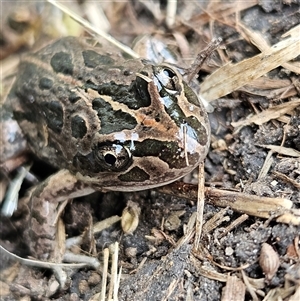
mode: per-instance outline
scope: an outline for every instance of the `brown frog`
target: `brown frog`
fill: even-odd
[[[135,191],[147,189],[167,184],[182,177],[194,169],[206,157],[210,139],[210,128],[206,112],[196,95],[182,77],[177,69],[166,64],[156,65],[144,59],[131,58],[118,50],[89,41],[73,37],[67,37],[56,41],[35,53],[30,54],[23,58],[20,64],[16,79],[8,99],[15,119],[19,125],[29,148],[36,156],[58,169],[56,173],[35,187],[30,196],[31,219],[26,232],[32,254],[41,259],[54,260],[54,239],[56,234],[55,214],[49,214],[56,211],[59,204],[64,200],[89,194],[97,190]]]

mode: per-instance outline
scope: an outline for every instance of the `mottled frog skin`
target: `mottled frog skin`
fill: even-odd
[[[194,169],[206,156],[209,145],[210,129],[206,112],[196,95],[184,81],[178,70],[165,64],[155,65],[145,59],[133,59],[121,52],[110,47],[72,37],[67,37],[56,41],[35,53],[27,55],[21,61],[15,82],[9,97],[14,116],[21,128],[30,149],[36,156],[57,168],[59,171],[39,185],[31,195],[32,211],[36,210],[30,226],[32,241],[32,251],[40,247],[50,249],[42,255],[37,253],[38,257],[49,258],[53,247],[50,242],[55,235],[54,229],[48,229],[51,222],[47,214],[50,205],[52,211],[56,208],[58,203],[66,199],[83,195],[99,190],[137,191],[164,185],[182,177]]]

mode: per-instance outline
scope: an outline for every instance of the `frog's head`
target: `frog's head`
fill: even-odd
[[[145,64],[144,68],[135,74],[135,78],[128,86],[122,85],[123,91],[113,95],[101,94],[102,89],[97,90],[102,96],[93,100],[93,107],[101,121],[101,127],[94,137],[92,151],[86,155],[77,154],[72,164],[76,167],[78,178],[95,186],[116,190],[141,190],[166,184],[174,181],[182,177],[194,169],[206,156],[210,140],[210,128],[206,112],[196,95],[184,80],[177,70],[167,65],[154,66],[150,64]]]

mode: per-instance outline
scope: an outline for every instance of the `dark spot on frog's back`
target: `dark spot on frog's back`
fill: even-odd
[[[132,155],[138,157],[157,157],[169,165],[170,168],[175,169],[185,168],[187,165],[185,156],[183,156],[184,150],[178,147],[178,145],[176,142],[172,142],[162,141],[154,139],[147,139],[141,142],[135,142],[134,146],[135,146],[134,150],[132,151]],[[189,157],[189,162],[192,166],[197,162],[199,158],[199,154],[195,153],[194,154],[186,153]]]
[[[139,107],[146,107],[150,105],[151,103],[151,97],[148,90],[148,82],[143,79],[139,77],[137,77],[134,84],[132,88],[135,94],[135,97],[136,101],[139,105]]]
[[[92,50],[87,50],[82,52],[83,57],[85,65],[90,68],[94,68],[98,66],[105,65],[111,65],[114,63],[114,59],[107,55],[102,55]]]
[[[55,54],[52,56],[50,63],[53,69],[56,73],[62,73],[68,75],[72,75],[73,73],[74,65],[73,67],[72,59],[71,55],[65,52],[59,52]]]
[[[86,123],[84,119],[78,115],[77,115],[73,117],[72,118],[71,122],[72,136],[75,138],[80,138],[80,139],[84,137],[87,132],[87,128]]]
[[[93,109],[96,111],[100,121],[101,121],[101,128],[98,133],[104,134],[108,134],[112,133],[119,132],[125,129],[133,129],[136,127],[137,123],[136,119],[129,114],[120,110],[114,110],[111,105],[101,98],[97,98],[93,100],[92,105]]]
[[[46,121],[47,124],[50,129],[57,133],[60,133],[62,129],[63,125],[63,109],[61,104],[57,101],[51,101],[49,102],[42,102],[41,105]]]
[[[90,88],[98,91],[99,95],[106,95],[111,97],[114,101],[125,104],[132,110],[136,110],[142,107],[147,107],[151,105],[151,97],[148,90],[148,83],[143,79],[137,77],[135,81],[130,84],[132,85],[117,84],[112,81],[108,83],[105,83],[93,86],[89,85]]]
[[[79,96],[74,92],[70,92],[70,93],[68,98],[70,102],[74,104],[75,103],[82,98]]]
[[[191,88],[184,82],[183,83],[185,94],[185,95],[190,103],[193,103],[191,104],[198,106],[196,107],[200,107],[200,102],[197,96]],[[203,117],[203,114],[202,115]]]
[[[129,171],[127,173],[123,174],[118,177],[122,182],[145,182],[143,181],[149,180],[150,176],[143,170],[136,166],[137,167],[134,167]]]
[[[39,88],[42,90],[47,90],[51,89],[53,85],[53,81],[51,79],[44,77],[42,77],[39,82]]]

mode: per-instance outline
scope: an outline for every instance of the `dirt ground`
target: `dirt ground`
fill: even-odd
[[[123,43],[130,46],[135,38],[143,34],[154,34],[180,55],[179,65],[189,66],[200,51],[215,38],[222,38],[221,45],[210,56],[200,70],[197,84],[214,109],[209,115],[212,133],[210,150],[204,164],[205,189],[204,194],[205,200],[203,217],[197,201],[198,169],[182,180],[192,185],[176,184],[165,189],[128,193],[98,193],[79,199],[75,199],[64,209],[63,218],[68,238],[85,233],[81,249],[83,254],[90,254],[103,262],[103,250],[109,246],[111,254],[114,243],[118,242],[118,269],[122,267],[117,300],[173,301],[252,300],[300,300],[300,98],[299,63],[300,46],[297,54],[287,61],[278,58],[279,63],[270,68],[268,59],[280,54],[270,47],[288,38],[293,29],[300,36],[299,1],[178,1],[174,23],[166,21],[167,1],[129,1],[103,2],[103,8],[110,25],[109,33]],[[84,35],[84,29],[63,16],[49,4],[43,3],[22,6],[16,1],[2,2],[0,46],[2,62],[1,97],[5,96],[14,73],[18,54],[28,52],[33,44],[63,35]],[[52,270],[30,267],[2,251],[0,282],[0,300],[100,300],[103,275],[103,269],[81,268],[72,271],[65,287],[60,289]],[[1,245],[10,252],[24,258],[30,256],[21,236],[23,211],[19,209],[11,218],[1,217]],[[92,233],[93,224],[114,216],[121,216],[125,207],[129,216],[128,227],[138,226],[133,233],[125,234],[119,221],[112,223],[96,234]],[[92,7],[70,1],[66,4],[83,17],[90,17]],[[42,179],[54,171],[37,160],[31,172]],[[215,82],[207,77],[228,64],[224,77]],[[247,63],[245,68],[237,71],[236,64],[261,54],[265,55]],[[107,290],[115,278],[112,274],[108,279]],[[24,183],[21,194],[25,194],[29,184]],[[196,242],[201,229],[200,242]],[[199,229],[199,219],[204,222]],[[252,75],[245,79],[247,71]]]

